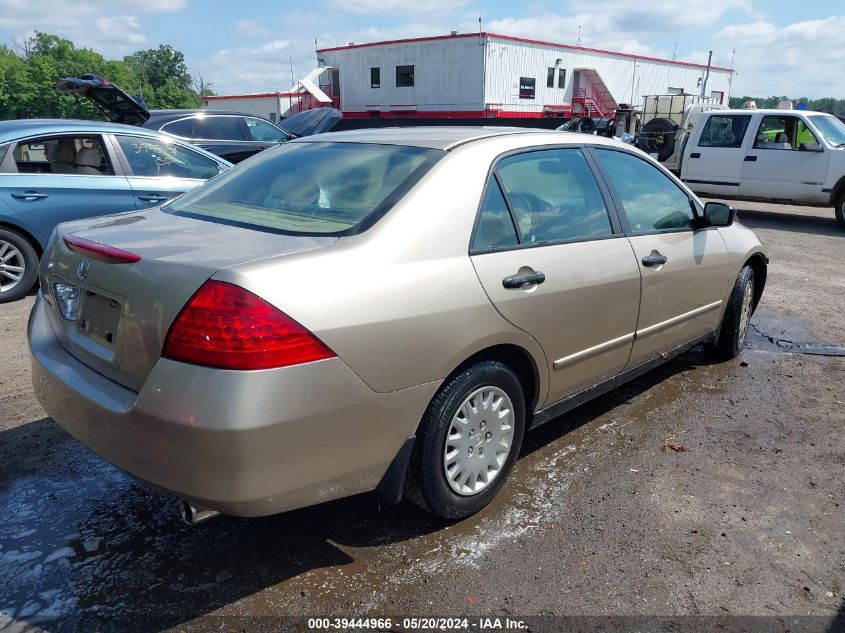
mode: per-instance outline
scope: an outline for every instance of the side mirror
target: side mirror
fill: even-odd
[[[724,203],[718,202],[707,202],[704,207],[704,226],[726,227],[731,225],[735,221],[737,213],[736,209]]]
[[[800,144],[799,149],[801,151],[818,152],[822,152],[823,150],[819,143],[814,141],[806,141]]]

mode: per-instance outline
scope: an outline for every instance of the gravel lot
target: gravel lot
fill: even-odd
[[[407,504],[382,509],[371,494],[260,520],[220,519],[191,528],[180,524],[175,500],[159,496],[113,468],[70,438],[44,414],[31,394],[24,330],[33,297],[0,308],[0,580],[0,628],[62,630],[251,630],[280,623],[261,616],[456,615],[507,617],[563,615],[706,616],[686,623],[748,622],[765,630],[845,630],[845,432],[845,358],[786,353],[765,345],[747,348],[739,360],[713,365],[698,349],[530,434],[510,481],[496,501],[479,515],[453,525],[432,520]],[[845,279],[841,266],[845,235],[835,226],[831,210],[739,203],[741,221],[757,229],[772,255],[768,286],[754,323],[762,333],[778,338],[844,345]],[[660,449],[668,437],[686,448],[681,452]],[[248,626],[231,618],[255,615]]]

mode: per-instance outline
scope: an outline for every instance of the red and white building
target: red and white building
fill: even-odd
[[[274,110],[266,106],[275,103],[280,117],[318,106],[340,107],[345,119],[366,118],[508,118],[569,117],[585,114],[596,117],[609,115],[622,103],[641,106],[644,94],[700,94],[706,81],[704,94],[727,104],[733,70],[700,64],[488,33],[455,34],[451,35],[347,45],[317,50],[317,67],[287,93],[273,93],[253,108],[256,95],[205,98],[209,107],[243,110],[267,117]]]
[[[240,112],[256,115],[277,122],[286,116],[292,108],[297,108],[303,96],[296,92],[268,92],[237,95],[225,95],[203,96],[203,105],[210,109],[216,109]]]

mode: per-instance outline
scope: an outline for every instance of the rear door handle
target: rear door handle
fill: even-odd
[[[652,267],[659,266],[664,264],[669,260],[666,256],[659,254],[652,254],[642,258],[642,264],[647,267]]]
[[[755,155],[747,155],[744,159],[744,161],[749,162],[756,162],[757,160],[757,156]]]
[[[696,153],[691,153],[690,156],[691,159],[696,159],[700,158],[701,154],[698,152],[694,152]]]
[[[543,272],[538,271],[531,274],[525,275],[516,275],[505,277],[502,281],[503,287],[507,289],[517,289],[530,284],[540,284],[544,282],[546,278]]]
[[[159,194],[154,194],[150,195],[139,195],[138,198],[139,200],[153,202],[161,202],[169,199],[170,196],[167,196]]]
[[[12,197],[19,200],[29,201],[33,201],[48,198],[48,194],[41,193],[33,191],[27,191],[23,193],[11,193]]]

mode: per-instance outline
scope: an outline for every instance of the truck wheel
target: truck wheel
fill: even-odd
[[[840,196],[835,205],[835,216],[838,223],[841,229],[845,230],[845,194]]]
[[[674,152],[674,146],[677,127],[671,120],[664,118],[654,118],[643,125],[640,131],[640,136],[637,144],[639,148],[647,153],[652,154],[657,153],[657,160],[664,163]]]
[[[33,286],[37,277],[38,257],[33,247],[27,239],[12,230],[0,229],[0,304],[21,299]]]

